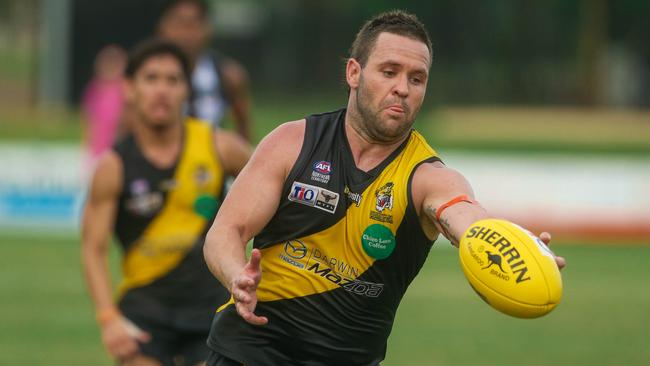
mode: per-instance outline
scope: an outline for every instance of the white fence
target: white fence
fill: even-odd
[[[508,218],[534,230],[544,229],[555,233],[579,236],[608,236],[641,238],[650,240],[650,159],[643,157],[600,155],[557,154],[475,153],[453,151],[442,153],[442,157],[447,165],[462,172],[472,184],[478,200],[493,214]],[[65,144],[25,143],[0,144],[0,228],[50,229],[77,230],[80,208],[85,192],[85,179],[82,173],[82,153],[78,146]]]

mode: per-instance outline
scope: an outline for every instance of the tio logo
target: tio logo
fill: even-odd
[[[306,201],[312,201],[315,197],[316,193],[313,189],[309,189],[304,187],[299,186],[295,186],[292,195],[293,198],[297,200]]]

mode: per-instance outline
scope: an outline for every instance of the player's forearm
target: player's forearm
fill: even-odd
[[[225,228],[214,225],[208,233],[204,247],[204,256],[208,267],[213,274],[222,284],[226,288],[230,291],[233,278],[241,272],[246,263],[246,241],[244,241],[235,229],[229,228]]]
[[[89,245],[83,245],[82,250],[82,261],[86,281],[90,295],[95,305],[95,309],[99,312],[114,307],[109,269],[108,268],[108,254],[106,249],[93,247]]]
[[[448,208],[441,214],[437,220],[433,219],[437,228],[454,246],[458,246],[461,238],[465,231],[475,222],[489,217],[489,215],[485,209],[476,203],[469,203],[463,202]],[[432,209],[431,216],[436,218],[436,213],[434,209]]]

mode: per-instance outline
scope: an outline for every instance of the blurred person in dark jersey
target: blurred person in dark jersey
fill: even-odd
[[[204,262],[202,251],[204,236],[222,200],[225,176],[238,174],[250,156],[250,146],[237,134],[213,128],[201,121],[183,115],[183,106],[189,94],[190,65],[183,51],[171,41],[154,40],[142,43],[130,54],[126,68],[125,95],[134,111],[130,133],[100,158],[89,191],[83,214],[81,255],[89,291],[94,303],[104,345],[110,355],[123,365],[195,365],[204,362],[207,352],[205,343],[215,308],[227,299],[227,292],[210,273]],[[122,281],[117,291],[117,305],[114,300],[107,260],[108,246],[114,234],[122,249]]]
[[[435,239],[442,234],[457,246],[461,235],[473,222],[490,216],[473,199],[472,189],[462,175],[446,166],[422,136],[412,128],[424,99],[432,58],[432,45],[425,28],[413,15],[398,10],[375,16],[362,27],[353,43],[346,67],[346,79],[349,89],[347,106],[336,111],[311,115],[303,119],[282,124],[261,141],[250,161],[233,185],[207,237],[204,248],[207,265],[233,296],[215,315],[208,344],[212,350],[207,363],[211,366],[240,365],[378,365],[385,357],[386,345],[398,306],[406,290],[421,268]],[[248,259],[245,251],[246,243],[254,236],[253,249]],[[548,243],[551,237],[544,233],[541,239]]]
[[[249,92],[247,73],[240,63],[217,52],[209,47],[212,36],[212,29],[209,19],[209,8],[206,2],[201,0],[169,0],[166,4],[159,21],[157,31],[160,37],[175,42],[188,54],[192,70],[191,82],[192,86],[190,98],[187,107],[187,113],[191,116],[210,122],[214,127],[219,127],[226,114],[230,111],[233,115],[236,130],[241,136],[250,141],[251,136],[250,115],[251,104]]]

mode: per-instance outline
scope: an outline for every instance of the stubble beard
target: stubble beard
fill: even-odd
[[[373,111],[370,101],[372,99],[364,86],[363,78],[361,76],[359,86],[355,92],[357,119],[357,127],[362,134],[366,135],[371,142],[386,143],[392,143],[404,137],[410,130],[414,121],[405,121],[396,128],[392,129],[387,126],[387,122],[384,122],[381,117],[382,109]],[[403,106],[406,116],[408,116],[410,109],[408,106]]]

